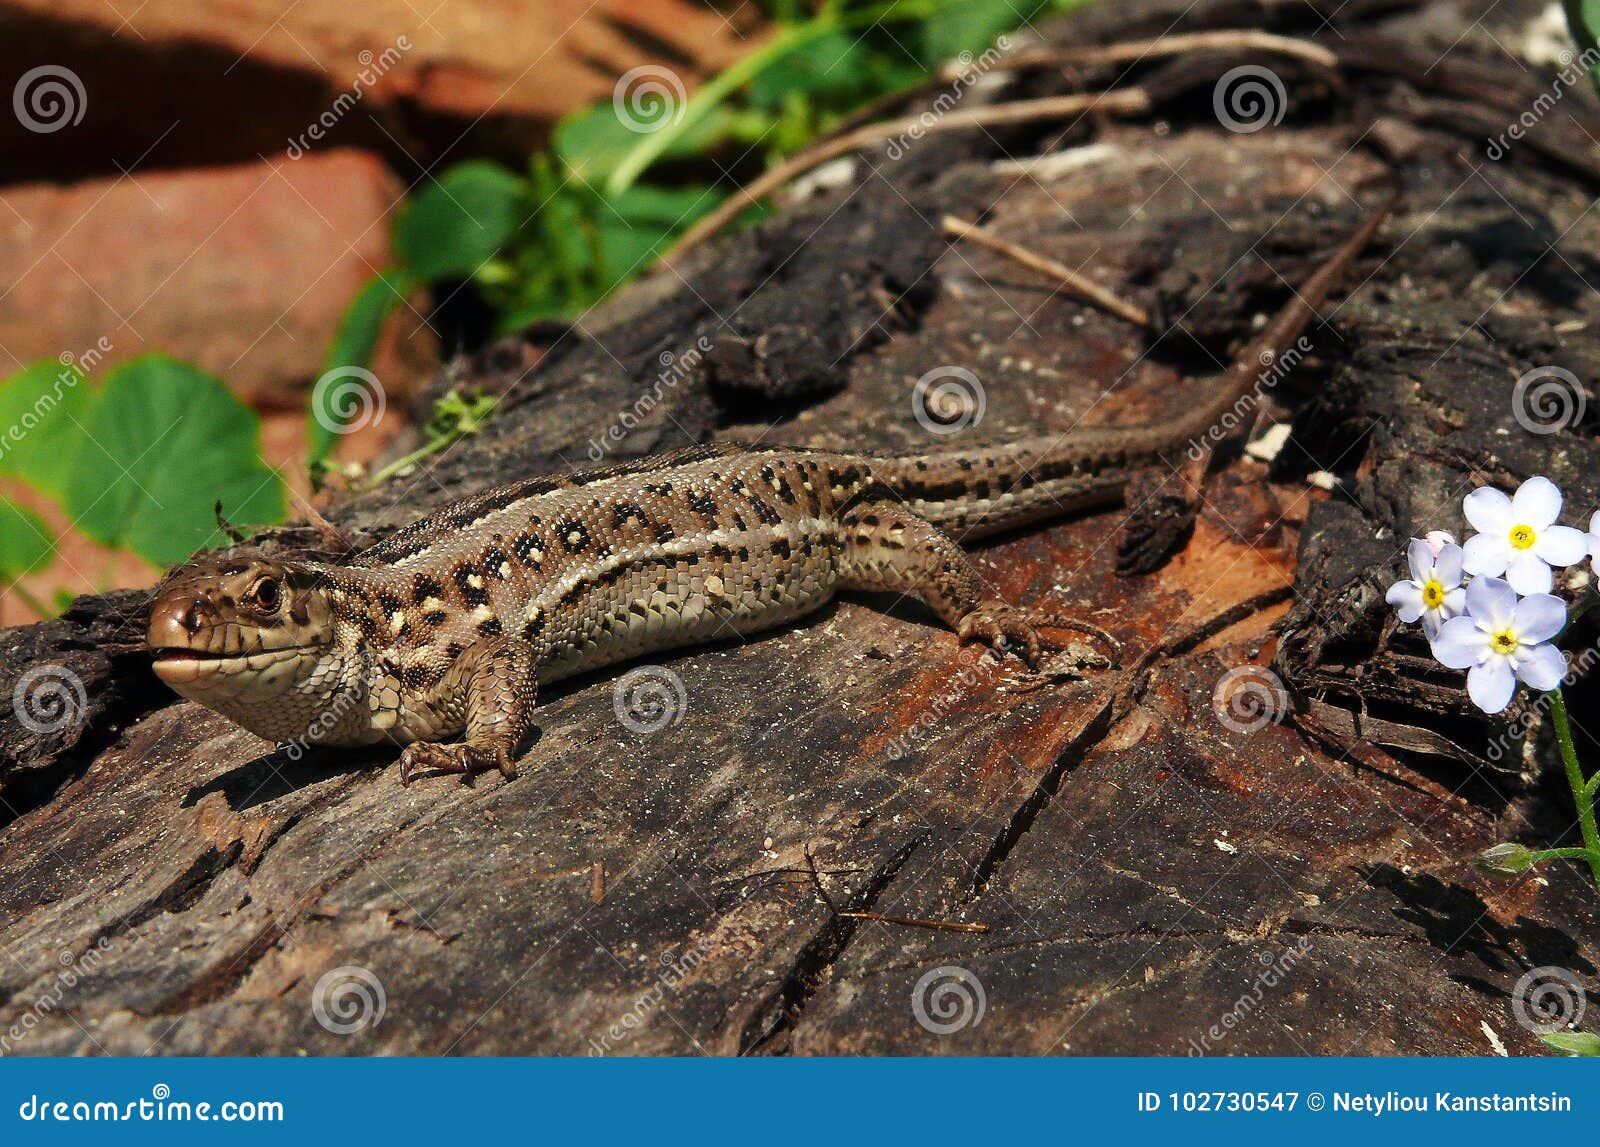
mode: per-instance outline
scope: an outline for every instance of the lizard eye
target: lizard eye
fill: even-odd
[[[275,611],[279,606],[281,598],[279,585],[276,579],[268,577],[260,580],[253,589],[251,595],[254,604],[263,610],[269,612]]]

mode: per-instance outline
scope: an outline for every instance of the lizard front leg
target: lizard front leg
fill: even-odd
[[[406,747],[401,759],[401,783],[408,783],[415,771],[426,768],[461,773],[466,781],[476,772],[495,768],[508,780],[517,777],[514,758],[532,724],[537,691],[538,652],[530,643],[515,638],[474,644],[462,654],[462,686],[465,690],[466,722],[465,740],[460,743],[417,742]]]
[[[1037,664],[1042,644],[1032,622],[1020,609],[995,596],[985,594],[981,580],[958,544],[941,530],[898,503],[886,499],[866,502],[846,511],[839,521],[843,547],[840,588],[897,593],[921,600],[955,631],[962,642],[979,641],[1001,652],[1014,652],[1031,667]]]

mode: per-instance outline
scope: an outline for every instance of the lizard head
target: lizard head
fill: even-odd
[[[311,567],[276,560],[203,559],[174,571],[161,586],[151,612],[147,639],[157,675],[178,693],[218,711],[248,729],[270,739],[291,740],[307,737],[307,724],[324,709],[339,685],[339,673],[332,672],[336,632],[326,576]]]

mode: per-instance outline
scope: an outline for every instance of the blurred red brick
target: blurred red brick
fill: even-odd
[[[68,68],[82,83],[82,120],[52,132],[30,132],[11,115],[0,116],[0,148],[13,179],[114,172],[121,168],[210,164],[282,152],[314,123],[332,118],[326,142],[382,150],[398,168],[489,153],[520,164],[563,114],[610,97],[617,77],[639,63],[654,62],[670,68],[688,90],[750,49],[756,6],[729,2],[732,18],[697,0],[343,0],[333,3],[274,0],[162,0],[152,3],[95,0],[0,0],[0,85],[9,94],[23,74],[41,65]]]
[[[0,189],[0,375],[31,361],[83,354],[104,339],[111,345],[108,363],[157,349],[208,369],[256,405],[304,405],[306,387],[317,375],[342,313],[363,283],[390,263],[389,213],[403,191],[397,180],[371,155],[345,150],[222,168],[153,173],[60,186],[36,184]],[[436,343],[412,310],[403,308],[374,367],[393,399],[405,397],[436,363]]]

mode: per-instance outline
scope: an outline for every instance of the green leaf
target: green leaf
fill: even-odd
[[[559,122],[553,134],[552,145],[556,154],[571,174],[591,184],[600,184],[640,140],[643,133],[620,120],[612,103],[607,101],[569,115]],[[738,123],[737,112],[723,105],[708,110],[703,118],[675,138],[663,153],[663,158],[679,158],[701,155],[730,137]]]
[[[878,71],[859,34],[832,31],[801,43],[763,69],[750,83],[749,100],[753,106],[770,111],[780,110],[786,97],[793,95],[842,97],[868,94]]]
[[[673,237],[716,206],[723,195],[708,188],[669,189],[637,184],[612,198],[602,209],[596,224],[601,275],[600,291],[602,295],[641,272],[652,263],[659,252],[671,244]]]
[[[218,538],[213,506],[220,499],[225,516],[241,526],[278,522],[286,510],[282,480],[260,457],[260,419],[219,382],[195,368],[159,355],[146,355],[114,369],[85,425],[87,437],[67,486],[66,508],[82,532],[111,547],[130,549],[156,564],[176,563]]]
[[[323,364],[324,373],[350,367],[368,368],[385,322],[404,300],[413,285],[406,273],[398,269],[378,274],[361,289],[346,309]],[[313,388],[308,431],[309,462],[314,465],[326,459],[338,439],[337,430],[344,418],[329,400],[335,392],[331,387]]]
[[[1047,3],[1041,0],[1013,4],[1007,0],[967,0],[944,7],[922,24],[918,40],[918,52],[926,66],[935,67],[958,58],[962,52],[980,53],[993,45],[1000,34],[1019,27],[1038,16]]]
[[[1541,1034],[1539,1038],[1551,1050],[1563,1055],[1578,1057],[1593,1057],[1600,1056],[1600,1035],[1583,1032]]]
[[[0,385],[0,473],[21,478],[37,489],[58,498],[63,496],[76,454],[83,439],[82,425],[97,396],[78,368],[53,361],[32,364]]]
[[[507,242],[523,220],[524,181],[503,166],[489,161],[475,160],[455,165],[413,198],[395,226],[394,243],[404,266],[416,279],[426,282],[468,277]]]
[[[1600,90],[1600,0],[1564,0],[1570,33],[1582,53],[1577,60],[1580,64],[1588,60],[1587,68],[1592,84]]]
[[[48,564],[55,554],[54,541],[48,527],[37,515],[4,499],[0,499],[0,583],[9,583]]]

